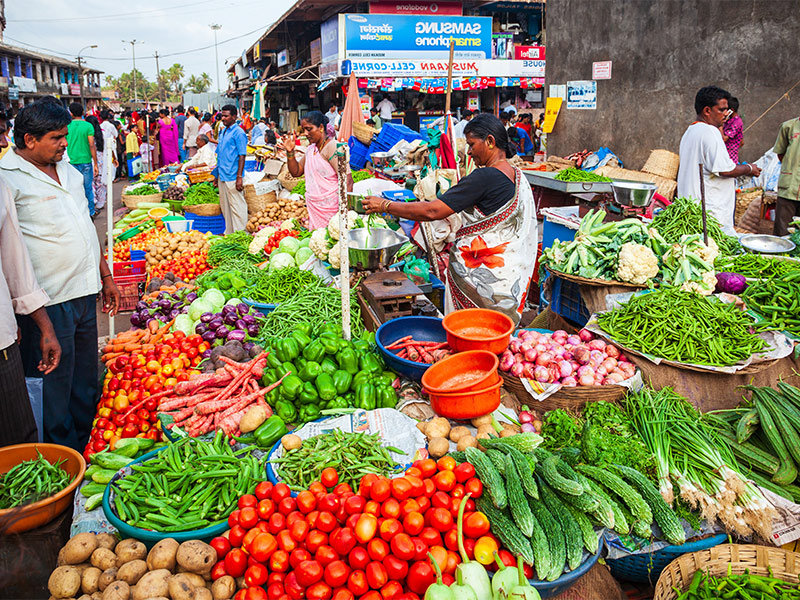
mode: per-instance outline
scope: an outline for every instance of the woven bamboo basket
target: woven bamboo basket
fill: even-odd
[[[377,134],[378,130],[368,125],[360,123],[352,123],[353,134],[358,141],[368,146],[371,144],[373,136]]]
[[[743,574],[747,569],[750,574],[774,577],[793,584],[799,584],[798,574],[800,570],[800,553],[791,552],[780,548],[754,545],[722,544],[706,550],[686,554],[672,561],[664,570],[659,578],[655,588],[654,600],[676,600],[679,594],[672,588],[686,591],[696,571],[702,570],[718,576],[727,574],[729,565],[733,574]]]
[[[595,386],[563,387],[558,391],[542,401],[536,400],[525,388],[521,380],[509,373],[502,373],[503,385],[507,390],[515,394],[520,401],[543,412],[560,408],[565,409],[580,409],[588,402],[599,401],[616,402],[622,399],[628,389],[620,385]]]
[[[680,160],[679,155],[664,149],[658,149],[652,151],[641,172],[648,173],[672,180],[676,180],[678,172]]]
[[[246,185],[244,188],[244,197],[247,204],[249,216],[255,214],[264,209],[269,205],[277,202],[277,194],[275,191],[271,191],[265,194],[259,194],[257,193],[254,185]]]
[[[207,181],[213,181],[214,177],[211,170],[207,170],[190,171],[186,173],[191,184]]]
[[[674,198],[677,188],[677,182],[660,176],[648,173],[615,167],[604,166],[597,169],[595,172],[615,180],[622,180],[648,182],[656,185],[659,194],[669,200]]]
[[[164,193],[159,193],[157,194],[140,195],[124,194],[121,197],[123,202],[128,209],[136,209],[139,203],[156,203],[161,202]]]
[[[219,203],[209,203],[207,204],[201,204],[185,206],[184,209],[186,212],[190,212],[199,216],[217,216],[221,214],[221,208]]]
[[[287,167],[285,166],[278,175],[277,180],[282,184],[284,188],[291,192],[297,185],[302,179],[302,177],[295,177],[290,174]]]

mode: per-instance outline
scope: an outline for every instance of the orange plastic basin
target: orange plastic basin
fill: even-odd
[[[458,353],[450,356],[430,366],[423,375],[421,380],[423,388],[430,393],[452,393],[478,390],[494,384],[500,381],[498,373],[499,360],[495,354],[484,350],[477,350]]]
[[[483,389],[449,393],[438,393],[430,392],[430,398],[431,406],[436,414],[450,419],[463,420],[475,418],[492,412],[499,407],[501,399],[500,387],[503,381],[499,381]]]
[[[10,524],[4,533],[18,533],[37,528],[51,521],[69,507],[78,486],[83,479],[86,466],[83,456],[71,448],[55,444],[43,443],[27,443],[0,448],[0,473],[4,474],[23,461],[32,460],[38,458],[37,449],[45,459],[52,463],[65,459],[61,466],[72,478],[70,484],[63,490],[52,496],[31,504],[9,509],[0,510],[0,523]]]
[[[507,349],[515,325],[511,318],[504,314],[493,310],[477,308],[473,309],[464,309],[452,312],[444,317],[442,324],[447,334],[447,341],[451,348],[457,352],[462,352],[472,350],[486,350],[498,355]]]

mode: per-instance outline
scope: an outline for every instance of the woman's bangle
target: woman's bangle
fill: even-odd
[[[383,204],[382,207],[381,211],[384,212],[388,212],[388,207],[390,206],[391,202],[390,200],[386,199]]]
[[[749,170],[749,174],[752,174],[753,172],[752,164],[748,163]]]
[[[288,151],[287,149],[287,158],[289,158],[289,157],[293,158],[295,154],[295,150]]]
[[[112,277],[112,274],[109,273],[101,276],[101,280],[102,280],[108,277]]]

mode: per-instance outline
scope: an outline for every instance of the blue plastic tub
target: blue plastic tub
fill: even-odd
[[[142,250],[130,250],[130,261],[134,262],[146,259],[146,251]]]
[[[192,229],[205,233],[211,233],[215,235],[223,235],[226,227],[225,220],[223,215],[211,216],[202,216],[189,212],[184,212],[185,219],[194,221]]]
[[[413,190],[404,189],[402,190],[387,190],[382,192],[382,196],[388,200],[397,201],[404,201],[417,200]]]
[[[380,326],[376,333],[376,343],[383,358],[389,368],[398,373],[416,381],[420,381],[423,375],[430,365],[420,363],[397,357],[396,351],[386,349],[386,346],[405,336],[411,335],[415,340],[424,341],[447,342],[446,333],[442,325],[442,320],[436,317],[406,316],[390,320]]]
[[[578,581],[582,577],[597,563],[604,548],[604,541],[601,536],[597,552],[586,560],[574,570],[563,574],[560,577],[553,581],[530,580],[531,585],[538,591],[542,599],[552,598],[563,593]]]
[[[254,158],[247,157],[245,160],[244,171],[250,171],[259,172],[263,170],[265,165],[263,162],[260,162]]]
[[[260,311],[265,314],[267,314],[273,311],[277,308],[278,304],[273,304],[261,303],[251,300],[247,298],[242,298],[242,302]]]
[[[365,145],[353,136],[349,138],[348,144],[350,148],[350,165],[352,169],[360,170],[364,168],[368,160],[369,160],[370,146]]]

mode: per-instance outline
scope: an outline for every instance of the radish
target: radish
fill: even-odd
[[[529,412],[525,410],[519,413],[518,418],[518,419],[521,424],[533,422],[533,415]]]

